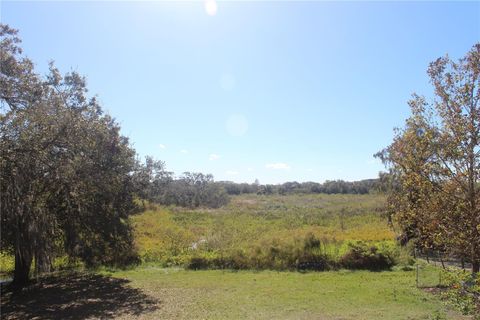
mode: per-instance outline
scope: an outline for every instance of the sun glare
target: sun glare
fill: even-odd
[[[211,16],[215,16],[217,12],[218,8],[217,3],[215,0],[206,0],[204,6],[205,6],[205,10],[207,14]]]

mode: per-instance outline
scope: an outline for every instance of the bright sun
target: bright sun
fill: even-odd
[[[205,10],[207,14],[211,16],[215,16],[217,12],[218,7],[217,6],[217,2],[214,0],[206,0],[204,6],[205,6]]]

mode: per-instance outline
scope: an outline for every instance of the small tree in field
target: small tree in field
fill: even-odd
[[[392,144],[378,154],[389,168],[396,182],[389,197],[389,208],[396,222],[400,225],[405,236],[416,241],[417,245],[423,248],[433,248],[461,257],[472,263],[472,272],[479,272],[480,263],[480,105],[480,44],[476,44],[465,56],[456,63],[447,56],[430,63],[428,73],[435,90],[435,99],[430,102],[416,94],[409,103],[412,113],[411,117],[407,119],[405,128],[396,131],[396,135]]]

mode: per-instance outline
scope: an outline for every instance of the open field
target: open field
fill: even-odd
[[[348,241],[360,240],[394,249],[394,234],[388,227],[386,219],[383,215],[384,195],[332,195],[318,194],[278,195],[260,196],[252,194],[233,197],[231,202],[227,206],[217,209],[194,209],[154,207],[139,215],[133,217],[136,242],[142,261],[158,263],[164,266],[184,265],[193,257],[213,258],[218,257],[265,255],[265,250],[279,250],[300,245],[309,234],[320,240],[321,253],[337,258],[346,250]]]
[[[394,234],[389,227],[383,213],[384,195],[317,194],[263,195],[247,194],[233,197],[228,205],[217,209],[194,209],[148,205],[146,211],[132,217],[135,233],[135,243],[142,262],[164,267],[180,266],[187,267],[192,259],[198,258],[210,260],[218,258],[244,260],[248,258],[257,259],[261,265],[267,265],[266,269],[287,269],[278,258],[274,262],[264,261],[271,258],[271,252],[280,251],[291,255],[295,249],[301,249],[309,235],[313,235],[321,242],[317,253],[324,254],[335,260],[347,250],[349,242],[359,240],[385,248],[389,251],[397,250],[394,240]],[[13,270],[13,256],[1,252],[0,274],[6,278]],[[65,257],[59,257],[53,261],[56,269],[66,267]]]
[[[312,235],[321,241],[319,251],[335,260],[347,250],[349,242],[360,240],[391,250],[397,250],[394,240],[394,234],[389,227],[383,213],[384,195],[318,194],[262,195],[248,194],[233,197],[228,205],[217,209],[190,209],[177,207],[147,206],[148,210],[131,218],[135,229],[135,243],[143,263],[166,267],[178,266],[183,267],[188,265],[192,258],[214,259],[220,257],[229,257],[233,259],[245,257],[253,257],[258,260],[264,259],[273,251],[291,251],[304,245],[305,238]],[[0,274],[5,275],[13,270],[13,257],[2,253],[2,263],[0,263]],[[280,261],[269,265],[268,269],[284,269]],[[56,267],[64,267],[65,259],[60,258],[55,260]]]
[[[180,269],[140,268],[109,273],[113,278],[96,275],[73,276],[56,281],[48,281],[13,298],[9,295],[2,297],[2,318],[9,319],[31,318],[48,319],[59,316],[64,319],[104,318],[129,319],[320,319],[325,320],[374,319],[468,319],[448,310],[436,296],[415,288],[415,272],[396,271],[376,272],[363,271],[311,272],[307,273],[263,271],[259,272],[245,271],[236,272],[215,270],[205,271],[185,271]]]
[[[14,296],[7,292],[2,294],[2,318],[9,319],[33,318],[46,319],[59,316],[66,319],[102,318],[107,317],[122,319],[333,319],[468,319],[451,310],[447,310],[444,303],[436,296],[415,287],[415,272],[399,270],[378,272],[345,270],[317,272],[205,270],[195,271],[182,269],[192,258],[225,255],[238,253],[255,254],[255,248],[265,247],[269,250],[285,248],[311,233],[321,240],[321,246],[327,254],[339,257],[346,249],[346,243],[357,240],[380,246],[396,247],[393,234],[382,215],[384,200],[382,195],[272,195],[268,196],[246,195],[234,197],[228,206],[218,209],[190,209],[152,206],[149,210],[133,217],[136,243],[144,264],[132,269],[123,271],[116,270],[90,274],[77,274],[73,276],[47,278]],[[11,268],[11,264],[5,259],[2,268]]]

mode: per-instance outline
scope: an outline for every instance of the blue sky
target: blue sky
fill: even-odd
[[[394,126],[401,126],[408,115],[407,101],[413,91],[430,96],[432,90],[426,74],[428,63],[445,54],[459,58],[480,40],[480,2],[474,2],[293,2],[258,1],[236,2],[118,2],[15,2],[1,1],[1,21],[19,29],[25,52],[37,65],[38,70],[45,72],[49,60],[53,59],[62,71],[76,70],[87,76],[90,92],[99,96],[104,108],[118,121],[140,156],[151,155],[166,162],[168,169],[178,174],[188,170],[211,173],[219,180],[276,183],[287,181],[323,181],[329,179],[355,180],[376,177],[383,166],[371,156],[391,142]]]

